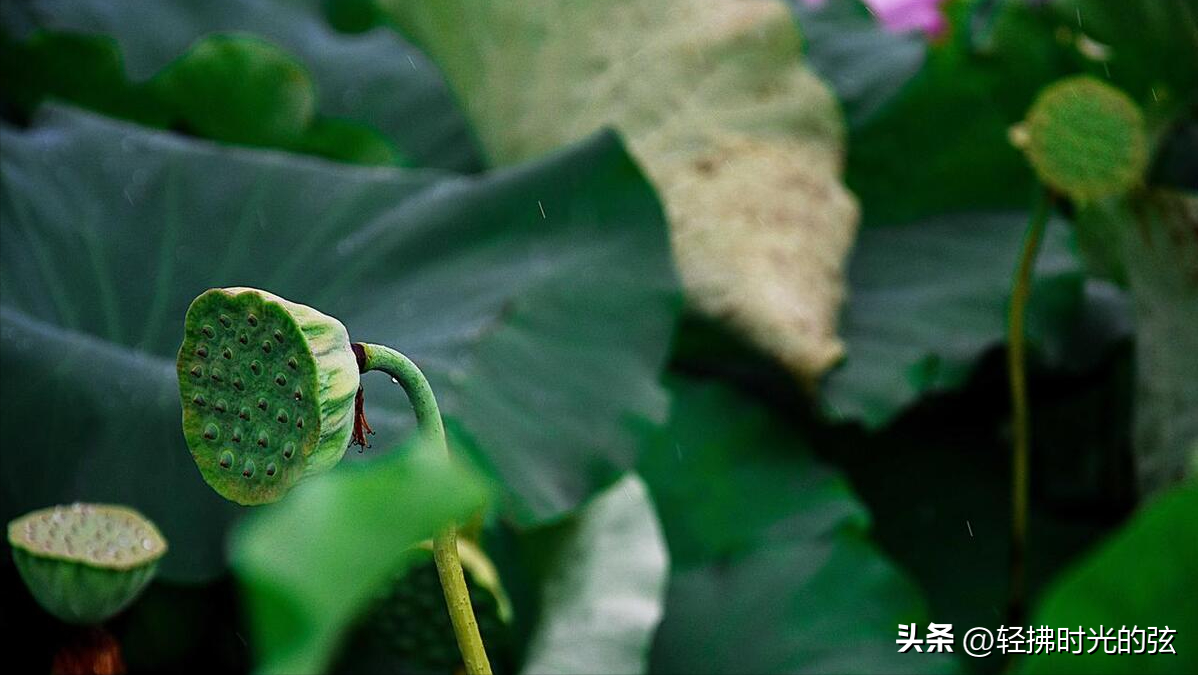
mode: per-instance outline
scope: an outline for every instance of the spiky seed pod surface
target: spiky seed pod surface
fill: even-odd
[[[331,672],[355,674],[391,673],[443,675],[462,671],[463,666],[431,551],[420,549],[418,559],[383,592],[357,620],[347,633]],[[465,540],[459,540],[459,549],[475,614],[493,669],[498,673],[511,670],[512,656],[509,629],[511,610],[493,567],[482,551]]]
[[[304,305],[294,303],[267,292],[249,288],[209,289],[194,300],[186,315],[184,340],[179,352],[177,366],[186,442],[205,480],[221,495],[244,506],[275,502],[301,479],[332,467],[342,458],[350,439],[354,417],[354,399],[359,386],[359,372],[346,329],[339,321]]]
[[[77,624],[99,624],[132,602],[153,577],[159,560],[167,551],[167,543],[154,524],[132,509],[121,506],[77,503],[69,506],[57,506],[32,512],[9,522],[8,539],[18,571],[33,596],[42,607],[62,621]]]
[[[1023,149],[1039,178],[1047,185],[1079,202],[1089,202],[1103,197],[1123,194],[1142,182],[1148,160],[1148,143],[1143,116],[1137,105],[1118,89],[1088,75],[1061,80],[1043,90],[1032,105],[1025,121],[1012,132],[1015,144]]]

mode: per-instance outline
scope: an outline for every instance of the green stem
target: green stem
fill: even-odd
[[[474,614],[458,552],[456,527],[452,524],[434,538],[433,546],[434,558],[453,627],[466,670],[469,675],[490,675],[491,669]],[[433,445],[449,455],[443,424],[433,392],[427,380],[417,366],[403,354],[384,346],[369,344],[360,344],[364,358],[361,367],[362,372],[377,370],[389,375],[402,386],[409,398],[417,420],[418,430],[424,441]]]
[[[1011,394],[1013,450],[1012,461],[1012,516],[1009,602],[1008,607],[1008,619],[1017,625],[1021,624],[1026,604],[1026,547],[1029,513],[1029,460],[1030,444],[1029,411],[1025,365],[1025,318],[1035,263],[1046,226],[1051,199],[1045,190],[1041,190],[1026,230],[1010,300],[1008,323],[1008,374]]]

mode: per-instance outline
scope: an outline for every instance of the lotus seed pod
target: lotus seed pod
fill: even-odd
[[[1089,202],[1103,197],[1124,194],[1143,181],[1148,159],[1148,143],[1143,116],[1135,103],[1120,90],[1089,76],[1067,78],[1051,85],[1041,92],[1032,106],[1025,121],[1012,131],[1012,139],[1026,154],[1039,178],[1050,187],[1080,202]]]
[[[39,510],[11,521],[8,526],[8,539],[18,571],[33,596],[42,607],[62,621],[77,624],[99,624],[130,604],[153,577],[159,560],[167,550],[167,543],[154,524],[132,509],[120,506],[76,503]]]
[[[205,480],[221,495],[244,506],[275,502],[301,479],[332,467],[341,459],[348,445],[353,427],[359,371],[346,329],[340,322],[313,309],[257,289],[227,288],[208,290],[193,301],[186,315],[184,340],[178,355],[177,370],[183,413],[184,437]]]
[[[423,547],[416,552],[417,557],[405,573],[395,578],[357,619],[346,634],[331,672],[350,673],[402,672],[407,673],[442,673],[461,672],[463,667],[431,550]],[[511,608],[493,565],[483,552],[468,541],[459,539],[459,552],[466,576],[471,601],[482,638],[496,672],[511,670],[508,666],[513,662],[510,636]]]

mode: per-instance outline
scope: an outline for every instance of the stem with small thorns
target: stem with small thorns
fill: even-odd
[[[434,538],[433,547],[434,558],[458,644],[468,675],[491,675],[491,669],[474,614],[458,552],[456,526],[451,524]],[[403,354],[384,346],[356,342],[353,346],[361,373],[377,370],[389,375],[402,386],[408,396],[416,416],[419,433],[425,442],[433,445],[449,456],[443,424],[435,398],[429,383],[417,366]]]
[[[1026,585],[1026,547],[1029,512],[1029,460],[1030,444],[1029,411],[1025,365],[1025,318],[1035,263],[1046,226],[1050,204],[1050,197],[1046,190],[1041,189],[1025,233],[1019,262],[1011,295],[1008,320],[1008,370],[1012,407],[1012,516],[1009,601],[1008,606],[1008,620],[1021,625],[1025,607]]]

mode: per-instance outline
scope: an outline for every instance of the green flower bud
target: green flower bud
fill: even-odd
[[[204,479],[221,495],[244,506],[275,502],[303,478],[330,468],[341,459],[349,443],[355,420],[355,397],[359,388],[359,369],[345,328],[340,322],[313,309],[249,287],[208,290],[193,301],[186,315],[184,340],[178,355],[177,369],[183,412],[184,436]]]
[[[167,543],[155,526],[134,510],[119,506],[76,503],[70,506],[58,506],[33,512],[11,521],[8,526],[8,539],[18,571],[33,596],[42,607],[64,622],[79,624],[98,624],[120,611],[134,600],[153,577],[159,560],[167,550]]]
[[[1087,75],[1060,80],[1041,92],[1029,111],[1026,120],[1012,130],[1012,141],[1025,152],[1038,177],[1047,185],[1079,202],[1085,202],[1125,193],[1142,182],[1148,160],[1148,143],[1143,116],[1135,103],[1119,89]]]

